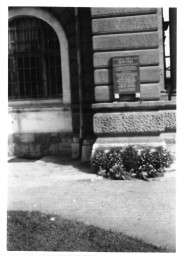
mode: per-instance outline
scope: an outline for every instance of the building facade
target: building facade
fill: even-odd
[[[96,148],[104,147],[119,146],[130,144],[142,146],[169,146],[175,143],[176,117],[176,8],[170,9],[170,20],[167,25],[163,18],[163,10],[159,8],[89,8],[55,7],[9,7],[9,56],[8,69],[9,73],[8,82],[9,108],[9,155],[23,157],[39,157],[51,154],[67,155],[87,161]],[[121,94],[116,97],[114,89],[114,68],[112,63],[113,57],[129,57],[138,55],[139,63],[139,95],[125,95]],[[171,78],[167,79],[165,58],[164,35],[166,24],[170,29],[170,48]]]

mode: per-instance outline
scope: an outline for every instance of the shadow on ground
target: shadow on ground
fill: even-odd
[[[57,215],[47,215],[39,212],[17,211],[8,211],[8,226],[7,233],[8,237],[7,242],[7,249],[10,251],[74,251],[111,252],[175,252],[164,248],[162,248],[148,244],[139,239],[136,239],[119,232],[116,232],[99,228],[92,225],[86,225],[81,222],[74,221],[64,219]]]
[[[83,164],[69,158],[65,158],[49,156],[37,160],[19,159],[11,159],[8,165],[8,210],[13,211],[37,211],[48,214],[56,214],[62,217],[62,218],[81,222],[88,225],[93,225],[103,229],[116,231],[132,237],[140,239],[147,243],[160,247],[165,248],[170,251],[174,251],[175,249],[175,172],[172,172],[164,178],[157,179],[152,182],[146,182],[141,180],[119,181],[102,179],[101,177],[91,173],[88,164]]]
[[[37,164],[42,163],[55,164],[59,166],[59,165],[64,167],[71,166],[74,168],[75,168],[79,171],[77,172],[90,173],[94,173],[90,165],[90,162],[82,162],[79,160],[75,160],[68,156],[45,156],[43,157],[38,159],[34,159],[30,158],[31,159],[19,157],[15,157],[8,160],[8,163],[33,163]]]

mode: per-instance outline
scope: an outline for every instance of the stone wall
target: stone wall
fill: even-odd
[[[168,96],[165,90],[164,71],[163,36],[163,31],[162,9],[158,8],[92,8],[91,12],[92,16],[93,49],[94,82],[95,86],[95,103],[92,105],[95,112],[93,122],[94,132],[97,138],[93,146],[93,153],[98,148],[106,148],[114,146],[122,146],[130,144],[142,147],[150,147],[165,146],[171,141],[176,142],[168,137],[175,138],[176,126],[175,102],[168,101]],[[118,57],[133,56],[138,54],[140,65],[140,98],[130,102],[121,101],[114,98],[112,64],[112,57]]]
[[[112,57],[132,55],[139,55],[140,61],[140,73],[141,95],[141,100],[159,100],[164,93],[164,79],[163,56],[163,42],[162,38],[163,34],[162,29],[162,14],[161,9],[153,8],[92,8],[92,21],[93,43],[93,49],[94,53],[93,57],[95,92],[95,102],[110,102],[114,101],[112,71]]]
[[[9,109],[9,118],[8,129],[9,137],[8,141],[9,149],[8,155],[11,156],[38,157],[48,154],[71,154],[72,133],[72,115],[70,106],[62,106],[58,102],[55,106],[54,104],[47,106],[42,105],[32,107],[25,105],[11,107]]]
[[[175,105],[167,104],[163,103],[167,100],[167,95],[164,89],[163,39],[162,24],[162,13],[161,9],[153,8],[79,8],[80,33],[80,37],[83,91],[84,125],[83,127],[85,136],[83,145],[89,149],[94,140],[88,141],[86,139],[93,137],[93,129],[97,138],[112,136],[111,142],[117,136],[141,136],[142,134],[146,136],[170,132],[175,132],[176,123],[175,118]],[[31,110],[25,111],[26,108],[15,108],[14,111],[10,111],[10,154],[27,155],[33,155],[40,156],[44,154],[71,153],[71,146],[78,148],[78,142],[73,142],[77,145],[72,145],[72,139],[75,135],[78,141],[79,130],[79,99],[78,76],[78,66],[76,40],[75,10],[71,7],[46,7],[45,9],[53,14],[61,23],[67,35],[69,48],[69,56],[71,91],[71,106],[60,106],[49,105],[49,109],[41,106]],[[139,55],[140,65],[140,83],[141,97],[138,102],[114,102],[112,71],[112,57],[130,55]]]
[[[60,22],[67,36],[68,43],[71,91],[71,105],[62,105],[62,98],[57,105],[51,103],[46,106],[40,101],[34,105],[33,101],[29,101],[29,104],[25,105],[21,102],[17,105],[10,107],[9,112],[10,121],[9,126],[9,155],[32,155],[34,150],[36,155],[49,154],[66,153],[71,152],[72,136],[79,137],[80,120],[79,113],[79,98],[78,75],[78,63],[77,54],[76,33],[75,12],[75,8],[71,7],[42,7],[38,8],[48,12]],[[92,38],[91,19],[91,12],[90,8],[79,8],[80,34],[80,38],[82,73],[83,98],[84,102],[84,118],[88,122],[84,122],[83,128],[86,137],[93,133],[92,117],[93,117],[91,105],[94,100],[94,86],[93,63]],[[65,146],[64,138],[69,139],[68,140]],[[54,142],[55,137],[57,142]],[[26,141],[22,140],[24,137]]]
[[[8,137],[8,144],[9,146],[8,151],[8,155],[11,156],[16,156],[28,158],[39,158],[46,155],[71,155],[72,136],[68,134],[60,133],[56,132],[54,133],[18,133],[10,134]]]

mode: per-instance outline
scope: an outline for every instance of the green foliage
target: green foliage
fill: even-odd
[[[98,172],[100,169],[100,171],[105,169],[107,174],[113,166],[114,167],[117,163],[117,165],[122,166],[123,162],[122,157],[123,152],[122,148],[118,147],[120,148],[111,148],[109,151],[105,150],[96,150],[95,154],[91,160],[91,162],[92,168]]]
[[[100,175],[106,178],[113,179],[121,180],[130,179],[134,177],[139,178],[146,180],[149,178],[164,176],[165,168],[170,166],[173,162],[173,158],[170,153],[165,149],[161,147],[158,147],[154,150],[147,149],[139,151],[133,146],[128,146],[124,148],[120,147],[116,148],[112,148],[109,150],[97,150],[91,160],[91,165],[94,170]]]

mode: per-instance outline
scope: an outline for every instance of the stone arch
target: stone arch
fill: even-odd
[[[54,30],[56,33],[58,37],[60,45],[61,59],[61,66],[62,80],[63,100],[63,104],[71,104],[71,100],[70,79],[69,59],[68,40],[65,32],[62,26],[58,20],[50,13],[47,11],[40,8],[28,7],[21,7],[19,8],[9,9],[9,20],[10,20],[18,16],[22,16],[23,15],[36,17],[43,20],[49,24]]]

